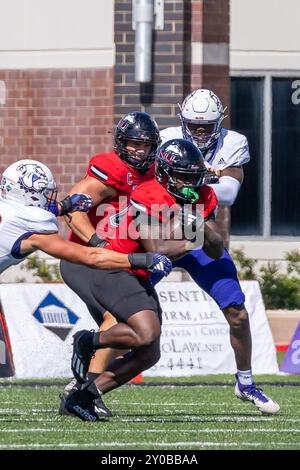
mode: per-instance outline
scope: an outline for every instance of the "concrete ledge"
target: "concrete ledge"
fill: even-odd
[[[292,338],[300,320],[300,310],[285,310],[267,310],[267,315],[270,326],[275,343],[280,344],[289,344]]]
[[[270,261],[272,260],[277,261],[284,260],[285,253],[290,251],[295,250],[300,251],[300,241],[298,240],[258,240],[238,240],[234,238],[236,237],[231,237],[230,248],[233,249],[238,249],[242,248],[244,251],[246,256],[262,261]]]

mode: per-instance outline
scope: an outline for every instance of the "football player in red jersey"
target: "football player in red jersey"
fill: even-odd
[[[159,129],[156,123],[147,113],[133,112],[126,115],[121,119],[116,128],[114,150],[110,153],[96,155],[90,160],[87,173],[83,179],[72,188],[70,194],[84,192],[92,197],[92,209],[88,214],[74,214],[69,225],[72,231],[70,239],[81,244],[86,243],[92,246],[102,246],[104,234],[107,239],[106,230],[112,230],[117,226],[118,220],[126,210],[130,195],[133,189],[144,180],[153,177],[153,165],[160,143]],[[107,206],[115,208],[115,217],[108,217],[108,212],[102,212],[104,201]],[[99,222],[107,217],[108,225],[99,236]],[[122,197],[121,202],[124,206],[120,207],[120,196]]]
[[[117,225],[126,212],[128,207],[131,192],[138,184],[154,175],[154,162],[161,141],[157,124],[147,113],[139,112],[133,112],[124,116],[116,127],[114,143],[114,150],[110,153],[98,154],[91,159],[85,177],[72,188],[70,195],[81,191],[92,196],[92,208],[88,214],[78,213],[72,215],[72,221],[66,220],[72,231],[69,239],[80,244],[102,247],[105,243],[103,239],[113,238]],[[93,359],[90,365],[89,378],[92,378],[105,368],[110,359],[121,353],[106,349]],[[88,305],[89,311],[101,329],[106,329],[117,322],[105,309],[95,309]],[[73,263],[61,263],[61,269],[62,275],[67,284],[72,283],[77,280],[79,284],[84,276],[83,271],[75,269]],[[76,386],[76,380],[68,384],[63,395],[59,413],[64,414],[64,399],[71,389]],[[103,407],[103,414],[107,413]]]
[[[109,240],[106,248],[125,253],[139,253],[142,261],[149,246],[173,257],[183,256],[201,240],[196,231],[203,228],[204,233],[203,249],[211,256],[218,258],[223,254],[223,242],[213,218],[218,201],[212,188],[203,185],[206,170],[201,153],[193,143],[183,139],[175,139],[166,143],[161,147],[156,165],[156,178],[140,184],[131,195],[131,206],[118,227],[115,238]],[[161,311],[157,295],[148,277],[148,273],[142,265],[136,262],[134,267],[124,272],[98,270],[97,279],[89,278],[85,290],[77,285],[69,286],[80,295],[92,295],[114,315],[118,323],[105,331],[97,332],[83,330],[75,333],[72,361],[72,370],[78,381],[83,383],[91,358],[96,350],[104,348],[127,349],[131,351],[112,362],[107,369],[94,380],[84,384],[81,390],[75,391],[66,398],[65,406],[68,411],[83,420],[93,422],[100,418],[93,400],[101,399],[102,395],[122,385],[144,370],[149,368],[159,360],[160,354]],[[162,234],[163,228],[169,221],[170,211],[173,215],[173,227],[183,220],[183,234],[177,239],[171,234],[171,239],[164,239]],[[136,231],[131,230],[134,221]],[[168,216],[165,211],[170,208]],[[190,205],[187,211],[186,204]]]

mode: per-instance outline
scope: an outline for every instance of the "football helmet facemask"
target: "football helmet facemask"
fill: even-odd
[[[179,204],[194,203],[199,199],[198,192],[204,181],[204,178],[207,170],[200,150],[191,142],[185,139],[173,139],[164,143],[161,147],[156,161],[155,174],[157,179],[165,188],[170,194],[174,196]]]
[[[205,151],[207,150],[216,142],[220,135],[222,122],[225,117],[226,107],[224,110],[222,103],[216,94],[210,90],[204,89],[199,89],[194,91],[189,95],[185,99],[180,107],[180,111],[179,115],[181,120],[182,132],[184,138],[194,143],[200,150]]]

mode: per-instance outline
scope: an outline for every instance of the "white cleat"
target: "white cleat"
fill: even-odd
[[[238,383],[236,383],[235,388],[235,396],[240,399],[244,401],[248,401],[255,405],[258,410],[262,413],[272,415],[277,413],[280,411],[280,407],[278,403],[273,400],[263,393],[262,389],[258,388],[255,384],[248,386],[243,386],[243,390],[241,390]]]

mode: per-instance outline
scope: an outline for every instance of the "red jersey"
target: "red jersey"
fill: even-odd
[[[135,225],[134,220],[134,212],[139,211],[159,219],[162,223],[166,221],[167,211],[170,207],[178,207],[175,197],[168,193],[166,189],[155,178],[141,184],[132,192],[130,200],[132,207],[129,209],[117,230],[115,239],[111,240],[107,248],[122,253],[145,252],[139,238],[137,230],[134,230]],[[205,220],[213,218],[218,204],[217,198],[213,189],[207,185],[203,185],[199,190],[199,200],[191,206],[195,210],[200,203],[202,207],[201,212]],[[141,277],[150,277],[149,271],[141,270],[129,270]]]
[[[154,164],[151,168],[144,176],[139,171],[125,162],[113,151],[111,153],[97,154],[90,160],[88,169],[85,177],[89,176],[98,180],[102,183],[115,189],[116,193],[102,201],[99,205],[92,208],[88,214],[90,221],[99,237],[103,239],[109,240],[115,236],[116,228],[128,210],[131,192],[143,181],[153,178],[154,170]],[[88,245],[84,242],[71,231],[69,239],[82,245]]]

